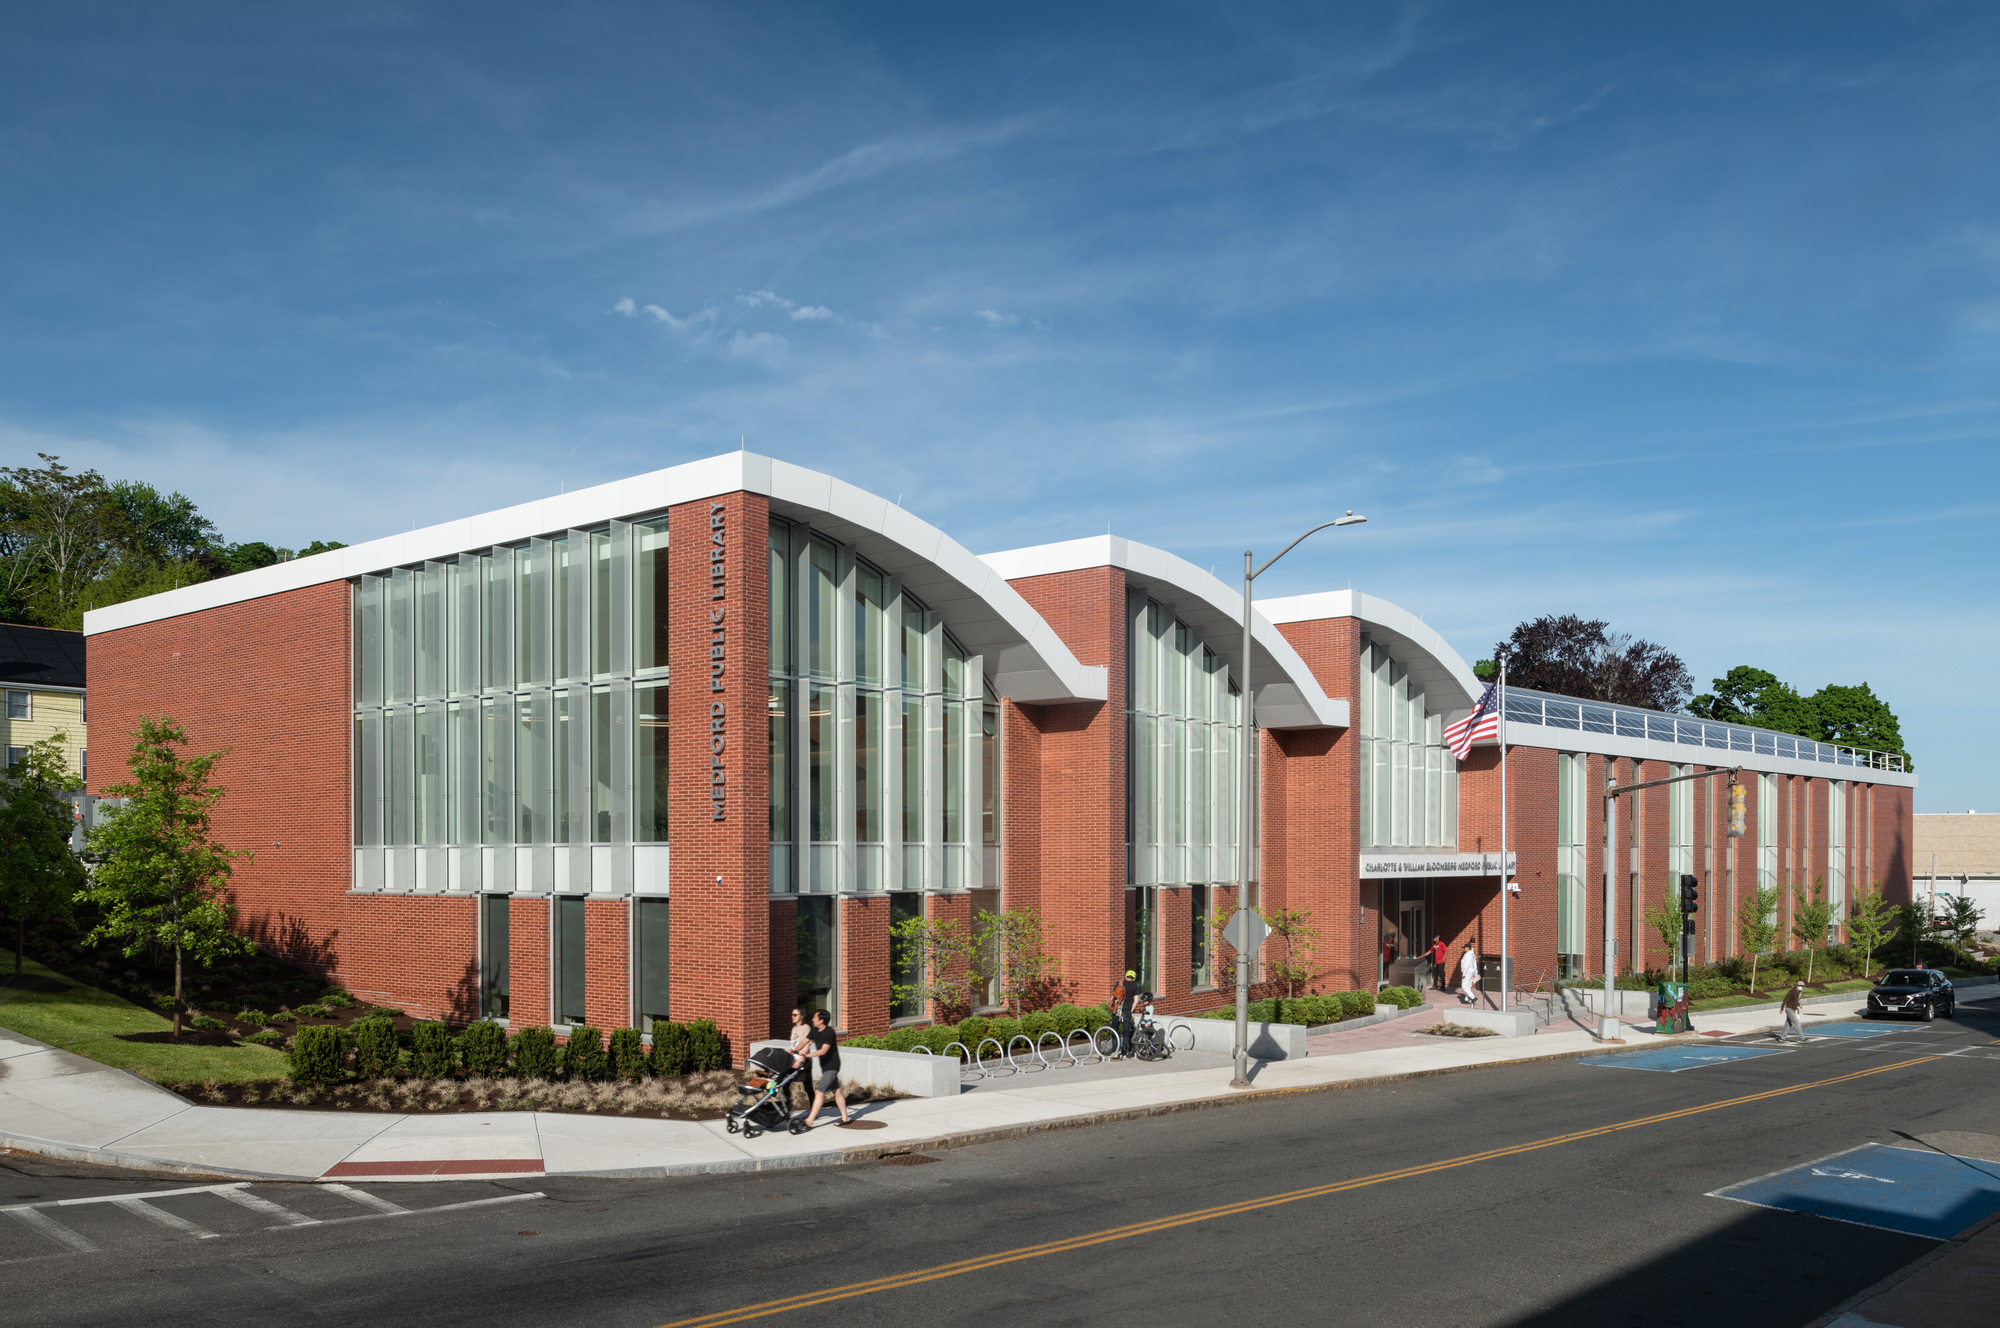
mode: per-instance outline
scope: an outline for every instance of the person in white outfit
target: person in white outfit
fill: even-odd
[[[1459,966],[1461,978],[1460,991],[1461,1003],[1470,1004],[1477,1002],[1475,992],[1479,974],[1479,964],[1477,955],[1472,945],[1468,944],[1462,955]]]

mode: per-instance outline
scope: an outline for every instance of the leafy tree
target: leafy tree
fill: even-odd
[[[1310,925],[1311,914],[1309,910],[1284,908],[1258,911],[1271,930],[1272,937],[1283,946],[1281,955],[1266,958],[1265,968],[1268,979],[1285,985],[1287,999],[1294,997],[1298,985],[1314,976],[1313,955],[1322,931]]]
[[[1754,995],[1756,989],[1756,971],[1760,956],[1770,950],[1778,934],[1775,915],[1780,899],[1779,887],[1757,887],[1739,902],[1736,919],[1739,943],[1751,956],[1752,962],[1749,989]]]
[[[1809,887],[1805,882],[1793,882],[1792,934],[1808,953],[1807,981],[1812,982],[1816,949],[1825,944],[1833,922],[1833,907],[1827,897],[1824,877],[1813,877]]]
[[[1915,767],[1904,745],[1897,717],[1866,683],[1854,685],[1829,684],[1807,697],[1769,672],[1741,664],[1711,683],[1716,691],[1696,696],[1688,705],[1688,713],[1716,721],[1747,724],[1835,744],[1901,754],[1907,770]]]
[[[71,901],[86,879],[84,868],[69,844],[74,823],[71,805],[64,795],[79,783],[65,761],[63,732],[29,745],[24,760],[0,773],[0,914],[15,920],[15,975],[21,975],[26,926],[31,922],[69,920]]]
[[[896,961],[895,972],[911,975],[911,981],[891,983],[892,1002],[933,1006],[938,1022],[955,1022],[970,1010],[975,938],[957,918],[914,917],[894,924],[890,930]]]
[[[0,595],[6,609],[17,616],[47,623],[72,615],[86,585],[111,565],[130,530],[103,477],[95,469],[73,474],[57,457],[38,453],[44,467],[0,467]]]
[[[1872,975],[1872,953],[1881,943],[1897,929],[1898,910],[1883,899],[1878,883],[1852,902],[1848,920],[1848,933],[1854,943],[1861,945],[1864,951],[1864,978]]]
[[[1970,950],[1983,913],[1967,895],[1957,895],[1948,897],[1944,928],[1950,937],[1952,946],[1963,956]]]
[[[142,481],[114,481],[108,487],[109,499],[122,513],[127,531],[128,551],[157,563],[185,563],[217,543],[220,535],[214,523],[201,515],[192,500],[177,492],[165,495]]]
[[[998,914],[982,911],[976,919],[975,953],[986,956],[997,971],[1001,984],[1002,995],[1014,1017],[1056,1003],[1062,968],[1060,959],[1050,952],[1043,919],[1037,910],[1011,909]]]
[[[1645,921],[1658,934],[1669,957],[1669,967],[1680,957],[1680,947],[1684,929],[1684,916],[1680,907],[1677,880],[1670,880],[1663,891],[1663,903],[1646,907],[1644,915]]]
[[[1915,768],[1905,746],[1897,718],[1885,703],[1875,696],[1867,683],[1851,686],[1830,684],[1823,687],[1810,698],[1816,710],[1819,728],[1817,739],[1830,743],[1895,753],[1903,756],[1906,770]]]
[[[1495,656],[1506,658],[1510,684],[1580,698],[1671,711],[1678,711],[1692,689],[1692,681],[1683,662],[1663,646],[1622,633],[1609,633],[1607,622],[1570,615],[1549,615],[1517,625],[1508,639],[1495,645]]]
[[[101,859],[89,887],[77,897],[99,906],[103,916],[91,937],[122,939],[128,957],[155,946],[172,948],[174,956],[174,1037],[178,1041],[184,1004],[183,957],[190,954],[206,968],[222,957],[251,952],[252,943],[234,931],[235,911],[225,894],[233,860],[250,854],[218,845],[212,835],[212,811],[225,792],[209,782],[223,752],[188,758],[179,751],[188,742],[184,731],[170,721],[142,717],[129,761],[131,779],[105,791],[128,801],[91,832],[90,847]]]

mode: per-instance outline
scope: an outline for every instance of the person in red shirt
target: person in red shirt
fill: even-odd
[[[1448,985],[1447,970],[1448,948],[1440,936],[1435,936],[1427,954],[1431,963],[1432,986],[1439,991],[1446,990]]]

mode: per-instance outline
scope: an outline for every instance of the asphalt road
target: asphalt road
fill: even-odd
[[[1798,1325],[1934,1247],[1929,1240],[1707,1197],[1708,1191],[1872,1141],[1918,1147],[1916,1136],[1949,1130],[2000,1136],[2000,1015],[1964,1005],[1955,1020],[1876,1039],[1817,1042],[1788,1053],[1664,1074],[1563,1062],[1456,1073],[1352,1090],[1313,1093],[938,1153],[936,1162],[659,1181],[548,1179],[327,1188],[276,1184],[147,1200],[35,1208],[59,1229],[0,1213],[0,1297],[9,1325],[273,1323],[476,1325],[850,1324],[1289,1323],[1396,1325]],[[0,1160],[0,1207],[195,1187],[198,1183],[11,1158]],[[753,1307],[794,1297],[806,1302],[760,1315]]]

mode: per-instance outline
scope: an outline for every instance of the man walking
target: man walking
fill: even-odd
[[[1432,987],[1439,991],[1446,991],[1449,985],[1448,974],[1448,948],[1440,936],[1435,936],[1427,953],[1431,965]]]
[[[806,1120],[807,1129],[815,1124],[825,1098],[830,1094],[839,1110],[841,1123],[847,1124],[850,1118],[840,1082],[840,1058],[835,1031],[831,1029],[825,1010],[819,1009],[812,1013],[812,1030],[809,1036],[810,1055],[816,1064],[816,1088]]]
[[[1782,1005],[1785,1022],[1785,1030],[1783,1035],[1774,1033],[1774,1039],[1803,1042],[1801,1015],[1801,1007],[1804,982],[1798,981],[1787,993]]]
[[[1115,984],[1111,994],[1111,1005],[1113,1013],[1113,1026],[1119,1041],[1117,1059],[1123,1059],[1130,1055],[1132,1038],[1134,1030],[1133,1007],[1139,992],[1136,971],[1127,969],[1122,980]]]
[[[1472,942],[1469,941],[1461,957],[1459,968],[1461,981],[1460,998],[1462,1004],[1477,1004],[1476,988],[1479,978],[1479,959]]]

